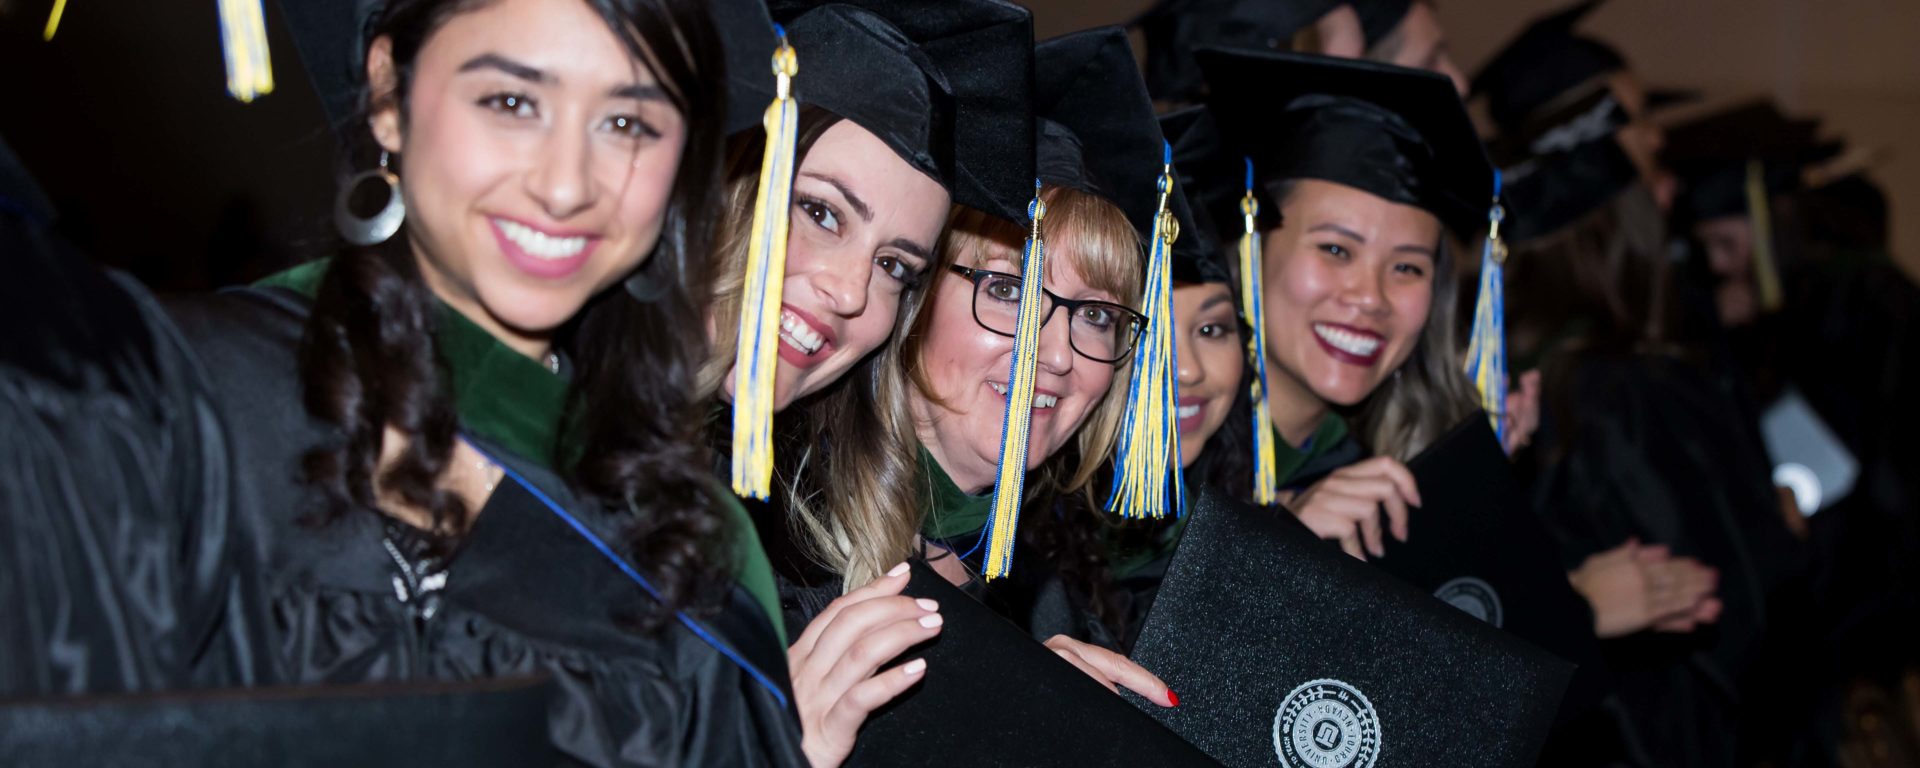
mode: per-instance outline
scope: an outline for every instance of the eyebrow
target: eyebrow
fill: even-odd
[[[1204,302],[1199,309],[1200,312],[1205,312],[1218,305],[1224,303],[1232,304],[1233,298],[1231,295],[1221,295],[1217,294]]]
[[[844,197],[855,212],[863,221],[871,222],[873,218],[872,209],[844,183],[836,178],[816,172],[805,172],[800,175],[821,181],[831,185]]]
[[[931,249],[921,244],[905,238],[894,238],[888,245],[930,263],[934,261]]]
[[[1309,228],[1308,233],[1329,231],[1343,236],[1363,244],[1367,243],[1367,239],[1355,231],[1341,225],[1333,223],[1322,223]]]
[[[484,69],[493,69],[522,80],[537,83],[546,83],[553,80],[548,74],[539,69],[507,58],[497,53],[484,53],[469,60],[457,70],[462,73]]]
[[[495,70],[516,78],[538,84],[550,84],[558,80],[541,69],[513,60],[496,53],[486,53],[475,57],[462,65],[458,71],[462,73],[486,69]],[[611,96],[639,101],[668,101],[666,91],[656,83],[618,85],[609,91]]]
[[[1426,256],[1430,258],[1437,258],[1436,251],[1433,247],[1413,244],[1406,244],[1395,247],[1393,250],[1398,253],[1412,253]]]

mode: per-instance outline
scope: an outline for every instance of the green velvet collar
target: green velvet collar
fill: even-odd
[[[970,495],[961,490],[927,450],[923,446],[920,450],[920,459],[924,474],[929,480],[927,501],[921,534],[929,540],[948,540],[981,531],[985,528],[992,514],[993,498],[991,493],[983,496]]]
[[[1348,428],[1344,420],[1329,410],[1305,444],[1297,447],[1289,444],[1283,439],[1275,441],[1276,474],[1280,479],[1279,487],[1286,489],[1294,473],[1314,459],[1325,454],[1339,444],[1347,436]]]
[[[567,398],[568,378],[549,371],[544,365],[509,348],[459,312],[441,303],[435,326],[436,347],[450,371],[456,407],[462,428],[523,457],[558,471],[554,461]],[[263,279],[257,285],[287,288],[313,299],[330,261],[323,258]]]

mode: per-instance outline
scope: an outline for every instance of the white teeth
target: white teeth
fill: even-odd
[[[559,260],[577,255],[587,246],[586,236],[554,237],[519,223],[503,219],[493,219],[495,223],[509,240],[528,254],[543,260]]]
[[[1050,409],[1056,407],[1058,403],[1058,396],[1035,392],[1033,396],[1031,409]],[[1005,385],[995,382],[988,382],[989,387],[1002,396],[1008,396],[1009,388]]]
[[[1312,328],[1316,335],[1338,349],[1357,356],[1364,357],[1371,356],[1380,345],[1382,339],[1372,336],[1352,333],[1329,325],[1315,323]]]
[[[1177,409],[1177,419],[1185,419],[1198,414],[1200,410],[1200,405],[1189,405],[1187,406],[1179,406]]]
[[[789,311],[783,310],[780,317],[781,338],[790,345],[809,356],[817,353],[824,344],[824,338],[804,321]]]

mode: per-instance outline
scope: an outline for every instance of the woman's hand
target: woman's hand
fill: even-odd
[[[839,765],[849,755],[859,728],[873,710],[889,702],[921,679],[926,669],[925,659],[914,659],[885,671],[880,669],[912,647],[939,634],[942,622],[937,602],[900,595],[908,581],[909,566],[902,562],[880,578],[833,601],[808,627],[788,651],[790,673],[803,731],[802,749],[815,768]]]
[[[1503,448],[1510,455],[1529,445],[1539,425],[1541,374],[1538,370],[1529,370],[1519,375],[1518,386],[1509,390],[1505,404],[1505,431]]]
[[[1404,465],[1390,457],[1381,456],[1341,468],[1293,497],[1281,500],[1301,521],[1323,539],[1338,540],[1343,550],[1357,558],[1364,559],[1367,552],[1378,558],[1385,555],[1380,510],[1385,509],[1391,534],[1403,542],[1407,540],[1409,505],[1419,506],[1421,502],[1413,476]]]
[[[1045,642],[1046,647],[1116,694],[1119,687],[1124,687],[1163,707],[1178,706],[1178,697],[1162,680],[1126,657],[1105,648],[1079,641],[1064,635],[1056,635]]]
[[[1596,634],[1602,638],[1620,637],[1648,629],[1678,633],[1691,632],[1701,624],[1717,620],[1722,604],[1713,594],[1717,586],[1717,571],[1689,557],[1673,557],[1665,546],[1644,546],[1632,540],[1617,548],[1591,556],[1568,576],[1576,590],[1585,597],[1594,610]]]

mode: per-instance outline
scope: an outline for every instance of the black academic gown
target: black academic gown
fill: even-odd
[[[229,467],[232,455],[213,394],[182,340],[144,289],[126,277],[100,271],[44,230],[52,209],[27,203],[36,196],[0,144],[0,254],[9,275],[0,289],[0,366],[0,616],[0,700],[279,683],[275,666],[259,650],[270,647],[264,613],[237,576],[253,568],[236,536],[241,520]]]
[[[256,570],[239,581],[261,585],[274,642],[251,649],[296,684],[423,680],[458,681],[539,674],[552,677],[560,692],[549,708],[549,731],[555,746],[570,759],[588,765],[795,765],[804,762],[785,680],[784,651],[761,608],[738,586],[719,616],[642,633],[621,621],[650,611],[652,599],[551,507],[563,510],[618,551],[618,518],[568,493],[566,484],[538,463],[471,436],[467,438],[509,470],[456,551],[439,561],[426,557],[416,535],[373,510],[357,510],[325,526],[306,522],[318,496],[297,479],[302,454],[325,438],[326,428],[304,412],[295,354],[305,317],[304,300],[283,289],[252,289],[174,302],[169,308],[203,361],[232,433],[234,471],[247,517],[243,549]]]
[[[1695,557],[1719,570],[1718,596],[1726,606],[1717,624],[1683,635],[1646,632],[1602,643],[1615,687],[1644,752],[1658,765],[1728,765],[1734,763],[1743,678],[1761,652],[1772,596],[1791,584],[1799,567],[1797,547],[1781,521],[1764,454],[1720,387],[1704,371],[1676,359],[1588,352],[1564,359],[1548,382],[1566,393],[1543,406],[1541,429],[1535,434],[1530,498],[1570,570],[1590,555],[1616,547],[1630,538],[1671,547],[1675,554]]]

